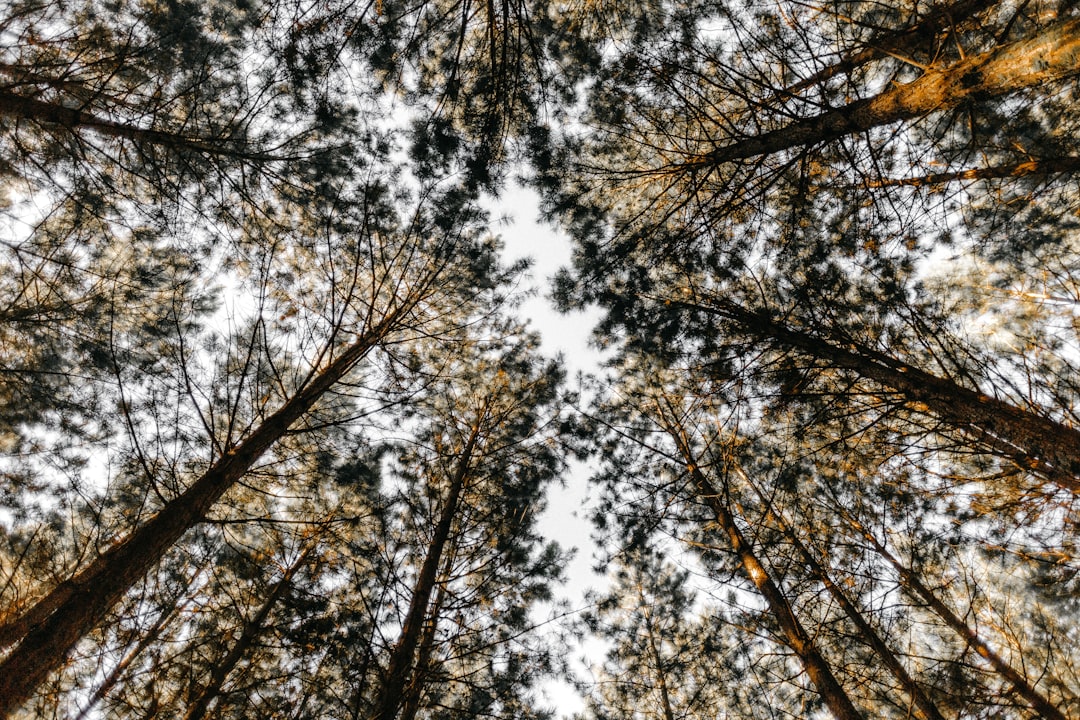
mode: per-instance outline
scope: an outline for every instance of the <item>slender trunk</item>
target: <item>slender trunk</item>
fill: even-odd
[[[844,340],[842,345],[787,326],[763,313],[750,311],[732,302],[717,299],[712,305],[685,303],[677,304],[729,318],[751,335],[829,363],[832,367],[850,370],[899,394],[914,408],[965,432],[991,451],[1010,458],[1022,468],[1037,472],[1062,487],[1080,495],[1080,431],[1071,427],[962,386],[949,379],[940,377],[850,340]]]
[[[202,688],[184,716],[184,720],[203,720],[211,702],[219,696],[225,681],[236,666],[245,656],[252,645],[262,632],[265,621],[274,607],[288,591],[294,575],[306,561],[315,546],[312,545],[286,570],[281,579],[274,584],[263,602],[252,617],[244,623],[240,636],[224,657],[213,668],[209,682]]]
[[[717,490],[701,470],[681,429],[662,421],[666,430],[678,446],[699,498],[706,503],[715,515],[717,521],[750,580],[765,600],[770,611],[778,622],[786,644],[796,654],[825,704],[837,720],[864,720],[857,710],[833,673],[827,661],[816,647],[811,637],[802,626],[783,592],[759,559],[737,525],[735,517]]]
[[[478,440],[485,413],[478,418],[460,455],[434,534],[415,584],[400,636],[392,651],[382,686],[378,694],[373,711],[369,717],[373,720],[394,720],[403,700],[402,695],[411,674],[432,594],[437,583],[438,571],[444,549],[449,539],[461,496],[469,474],[470,462]]]
[[[777,521],[781,531],[794,546],[814,577],[818,579],[856,627],[864,641],[871,647],[885,666],[893,675],[916,706],[918,716],[927,720],[944,720],[939,710],[905,669],[903,665],[853,602],[841,588],[834,583],[826,570],[817,560],[812,552],[802,542],[794,531],[779,512],[773,510],[772,505],[755,483],[751,482],[740,468],[739,473],[745,478],[769,511],[769,515]]]
[[[435,644],[435,639],[442,607],[445,600],[445,584],[440,583],[437,587],[436,594],[427,618],[419,645],[415,669],[406,691],[401,714],[398,720],[414,720],[420,708],[424,685],[431,668],[431,659]],[[450,576],[455,553],[447,553],[440,575],[444,580]]]
[[[670,693],[667,682],[667,674],[663,664],[652,620],[651,608],[647,606],[642,588],[639,583],[638,588],[639,599],[644,614],[650,651],[657,675],[657,680],[660,692],[663,715],[664,720],[676,720],[670,697]]]
[[[108,550],[72,578],[60,584],[37,604],[47,609],[44,613],[35,606],[5,630],[4,638],[8,644],[22,640],[0,665],[0,718],[18,708],[46,676],[63,665],[69,652],[82,637],[98,625],[131,587],[155,567],[178,539],[201,521],[212,506],[303,415],[394,328],[411,305],[401,305],[376,324],[251,433],[249,437],[225,454],[182,494],[165,505],[154,517]]]
[[[884,179],[867,183],[867,187],[895,187],[900,186],[923,187],[967,180],[1002,179],[1034,176],[1039,177],[1046,177],[1059,174],[1074,173],[1080,171],[1080,157],[1069,157],[1034,159],[1012,164],[970,169],[943,173],[937,173],[924,176],[894,179]]]
[[[815,116],[796,120],[779,129],[733,141],[679,166],[684,169],[716,166],[729,162],[767,155],[798,147],[808,147],[829,142],[838,138],[955,107],[969,100],[981,100],[1005,95],[1025,88],[1056,82],[1075,75],[1080,69],[1080,19],[1072,19],[1052,25],[1034,36],[961,61],[944,68],[930,68],[918,79],[910,83],[893,87],[875,96],[850,103]]]
[[[187,136],[163,130],[143,128],[126,123],[100,117],[80,108],[56,104],[0,89],[0,118],[7,117],[16,120],[26,120],[59,127],[73,133],[81,129],[89,130],[103,136],[121,139],[140,144],[159,146],[209,155],[249,161],[264,161],[280,159],[272,154],[244,150],[242,142],[233,139]]]
[[[961,618],[952,611],[915,573],[905,566],[870,532],[856,520],[848,515],[848,519],[859,533],[868,540],[878,554],[893,566],[907,588],[919,597],[954,631],[1003,678],[1010,684],[1017,694],[1024,698],[1041,716],[1050,720],[1068,720],[1066,716],[1043,695],[1030,684],[1024,676],[1010,665],[999,655]]]
[[[927,13],[917,22],[903,29],[879,34],[869,40],[865,47],[842,56],[837,62],[822,68],[800,81],[786,88],[780,93],[781,97],[790,97],[798,94],[814,85],[823,83],[834,77],[847,74],[864,65],[885,57],[904,54],[928,45],[943,31],[972,20],[996,4],[998,0],[959,0],[951,4],[934,8]]]
[[[166,626],[181,610],[184,606],[176,603],[174,606],[161,613],[155,622],[142,636],[134,648],[122,658],[94,692],[86,704],[76,716],[74,720],[84,720],[96,706],[119,682],[128,668],[149,646],[156,642],[162,631]]]

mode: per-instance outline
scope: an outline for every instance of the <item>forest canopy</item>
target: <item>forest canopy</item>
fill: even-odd
[[[1080,185],[1080,10],[1072,0],[759,1],[399,0],[7,0],[0,20],[0,718],[337,718],[359,720],[556,717],[543,688],[559,679],[579,692],[578,720],[1080,718]],[[539,195],[545,221],[572,243],[573,258],[544,291],[561,310],[600,309],[593,342],[608,350],[606,366],[573,381],[520,315],[526,262],[508,260],[490,204],[520,183]],[[564,597],[569,548],[545,507],[559,484],[588,482],[600,580],[586,597]]]

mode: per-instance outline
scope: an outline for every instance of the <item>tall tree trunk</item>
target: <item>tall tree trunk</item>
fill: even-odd
[[[244,623],[240,636],[222,659],[214,666],[208,683],[200,690],[184,716],[184,720],[203,720],[211,702],[219,696],[225,681],[236,666],[246,655],[251,646],[263,631],[266,619],[291,586],[293,576],[300,569],[317,545],[313,544],[306,549],[271,588],[266,597],[253,616]]]
[[[849,597],[831,578],[827,570],[819,563],[814,555],[799,538],[795,531],[772,505],[758,486],[739,468],[739,473],[762,502],[770,517],[776,521],[785,537],[790,541],[800,555],[814,577],[818,579],[856,627],[864,641],[872,648],[885,667],[891,672],[915,705],[918,716],[927,720],[944,720],[939,710],[905,669],[903,665]]]
[[[1052,720],[1068,720],[1066,716],[1042,694],[1032,686],[1022,674],[1011,666],[998,654],[961,618],[955,613],[911,570],[902,563],[880,541],[849,513],[845,512],[848,521],[873,547],[875,551],[895,569],[907,589],[916,595],[991,666],[1026,702],[1043,717]]]
[[[125,672],[142,653],[156,641],[167,624],[187,606],[178,602],[160,614],[154,624],[144,632],[135,647],[122,658],[97,688],[84,706],[76,716],[74,720],[84,720],[101,700],[105,698],[120,681]]]
[[[689,473],[698,497],[712,510],[721,529],[730,543],[748,577],[766,602],[767,606],[779,625],[786,644],[796,654],[825,704],[837,720],[864,720],[857,710],[833,673],[829,664],[816,647],[811,637],[802,626],[783,592],[762,563],[738,527],[735,517],[717,489],[704,474],[692,452],[684,430],[672,412],[670,416],[658,407],[660,422],[674,441]]]
[[[657,681],[661,697],[661,707],[663,714],[663,720],[676,720],[670,697],[670,692],[667,680],[667,673],[664,667],[652,619],[652,608],[647,606],[642,588],[639,581],[638,588],[638,593],[645,619],[647,636],[650,651],[657,675]]]
[[[486,407],[472,428],[466,443],[459,455],[456,468],[437,524],[414,587],[399,639],[393,647],[387,669],[372,712],[369,717],[373,720],[394,720],[403,700],[403,694],[414,667],[414,661],[430,603],[437,581],[442,554],[449,539],[463,490],[469,476],[470,464],[487,412]]]
[[[420,709],[424,686],[431,668],[431,658],[434,650],[436,633],[438,629],[440,615],[445,599],[446,589],[445,580],[450,576],[455,555],[453,551],[446,555],[440,575],[444,582],[437,584],[435,597],[427,617],[419,644],[414,672],[404,693],[404,700],[399,720],[414,720]]]
[[[866,183],[867,187],[895,187],[900,186],[923,187],[967,180],[1000,179],[1026,177],[1047,177],[1060,174],[1071,174],[1080,171],[1080,157],[1067,157],[1034,159],[1012,164],[975,168],[950,172],[938,173],[917,177],[878,180]]]
[[[955,107],[966,101],[1002,96],[1025,88],[1061,81],[1080,72],[1080,19],[1071,19],[1049,26],[1036,35],[966,59],[944,68],[930,68],[918,79],[910,83],[893,87],[875,96],[850,103],[815,116],[796,120],[783,127],[758,135],[735,140],[674,168],[714,167],[725,163],[767,155],[798,147],[809,147],[829,142],[838,138]]]
[[[933,8],[914,24],[902,29],[877,34],[867,42],[865,47],[843,55],[839,60],[818,70],[802,80],[785,88],[780,94],[781,98],[791,97],[817,84],[823,83],[834,77],[847,74],[860,67],[876,60],[890,56],[904,54],[928,45],[943,32],[972,21],[987,10],[997,4],[999,0],[958,0],[951,4]]]
[[[912,407],[966,433],[991,451],[1011,459],[1024,469],[1035,471],[1062,487],[1080,495],[1080,431],[1071,427],[962,386],[949,379],[937,376],[848,339],[842,345],[787,326],[764,313],[750,311],[732,302],[716,298],[708,304],[690,303],[674,303],[725,317],[734,321],[748,334],[821,360],[838,369],[847,369],[898,394]]]
[[[233,139],[187,136],[163,130],[144,128],[126,123],[100,117],[80,108],[56,104],[0,89],[0,118],[5,117],[15,120],[26,120],[62,128],[72,134],[84,128],[106,137],[118,138],[139,144],[158,146],[208,155],[248,161],[267,161],[281,158],[269,153],[256,152],[245,148],[243,143]]]
[[[0,634],[5,644],[21,641],[0,665],[0,718],[19,707],[46,676],[63,665],[69,652],[83,636],[97,626],[130,588],[156,566],[176,541],[187,531],[201,522],[214,503],[275,443],[347,373],[395,328],[414,303],[401,304],[370,328],[326,368],[309,380],[304,387],[256,428],[251,435],[226,453],[181,495],[166,504],[155,516],[93,561],[89,566],[58,586]]]

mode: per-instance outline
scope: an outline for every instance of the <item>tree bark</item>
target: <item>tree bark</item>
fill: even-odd
[[[894,568],[907,588],[920,598],[981,657],[1034,709],[1043,717],[1052,720],[1069,720],[1064,714],[1028,682],[1024,676],[1010,665],[998,654],[962,619],[957,615],[912,571],[901,563],[874,535],[848,514],[848,519],[859,533],[870,542],[876,552]]]
[[[428,607],[438,579],[438,570],[445,547],[449,540],[463,490],[469,475],[470,464],[486,414],[486,408],[472,428],[468,439],[458,458],[457,465],[437,524],[414,587],[399,639],[395,644],[371,716],[371,720],[394,720],[403,700],[403,694],[413,669],[414,661],[422,632],[428,615]]]
[[[735,517],[716,489],[700,469],[681,427],[668,421],[661,410],[660,422],[676,444],[692,480],[698,497],[708,505],[750,580],[765,600],[770,611],[778,622],[786,644],[796,654],[825,704],[837,720],[863,720],[863,716],[857,710],[833,673],[829,664],[816,647],[811,637],[801,625],[788,600],[762,563],[738,527]]]
[[[412,304],[401,304],[344,350],[342,354],[253,431],[249,437],[227,452],[182,494],[164,506],[153,518],[94,560],[89,566],[58,586],[3,632],[7,644],[22,640],[0,665],[0,718],[18,708],[47,675],[63,665],[68,653],[82,637],[100,624],[111,609],[137,581],[154,568],[178,539],[202,520],[216,501],[329,390],[395,328]]]
[[[676,720],[674,710],[671,702],[666,670],[664,666],[659,646],[657,642],[655,629],[653,625],[651,609],[646,603],[644,593],[639,580],[638,587],[638,594],[645,620],[649,646],[657,676],[657,681],[661,697],[661,707],[663,715],[663,720]]]
[[[732,319],[750,335],[816,358],[836,368],[850,370],[899,394],[910,406],[968,434],[992,451],[1010,458],[1021,467],[1038,473],[1071,492],[1080,494],[1080,430],[959,385],[950,379],[940,377],[850,340],[844,340],[842,345],[787,326],[764,313],[750,311],[731,301],[715,299],[708,305],[693,303],[673,303]]]
[[[931,42],[943,31],[972,20],[996,4],[999,0],[958,0],[950,5],[933,8],[917,22],[905,28],[876,35],[862,48],[844,55],[840,60],[817,71],[800,81],[785,88],[781,93],[781,97],[791,97],[814,85],[823,83],[834,77],[847,74],[859,67],[879,59],[912,51]]]
[[[1053,83],[1080,73],[1080,18],[1054,24],[1036,35],[966,59],[944,68],[931,68],[913,82],[893,87],[875,96],[850,103],[814,116],[800,119],[769,132],[736,140],[680,165],[676,169],[716,167],[725,163],[773,154],[793,148],[819,145],[849,135],[955,107],[968,100],[983,100],[1008,94],[1024,88]]]
[[[446,587],[444,583],[438,583],[431,609],[428,613],[418,649],[415,669],[404,693],[404,700],[399,720],[414,720],[420,710],[424,686],[431,668],[431,659],[435,644],[435,639],[441,612],[445,598]],[[446,555],[441,573],[444,580],[450,576],[455,552],[451,552]]]

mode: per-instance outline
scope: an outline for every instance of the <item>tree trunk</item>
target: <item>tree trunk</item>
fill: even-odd
[[[90,130],[100,135],[126,140],[139,144],[154,145],[208,155],[251,161],[265,161],[280,159],[271,154],[244,150],[243,143],[230,139],[187,136],[163,130],[150,129],[100,117],[80,108],[56,104],[0,89],[0,118],[7,117],[16,120],[26,120],[59,127],[73,133],[80,129]]]
[[[963,60],[945,68],[929,68],[919,79],[907,84],[893,87],[875,96],[850,103],[815,116],[796,120],[781,128],[758,135],[736,140],[680,165],[676,168],[715,167],[725,163],[767,155],[798,147],[809,147],[829,142],[838,138],[955,107],[968,100],[982,100],[1008,94],[1021,89],[1060,81],[1080,72],[1080,19],[1072,19],[1050,26],[1036,35]]]
[[[805,546],[791,527],[780,514],[772,509],[772,505],[755,483],[751,482],[741,467],[738,471],[753,489],[768,511],[769,515],[777,521],[781,531],[794,546],[814,577],[818,579],[856,627],[864,641],[871,647],[888,670],[892,673],[916,706],[918,716],[927,720],[944,720],[939,710],[909,674],[885,642],[842,589],[834,583],[826,570],[817,560],[812,552]]]
[[[817,84],[823,83],[834,77],[847,74],[859,67],[885,57],[908,53],[932,42],[941,32],[974,20],[985,11],[997,4],[997,0],[958,0],[950,5],[933,8],[917,22],[905,28],[879,34],[869,40],[864,48],[846,54],[836,62],[820,69],[804,79],[784,89],[779,95],[784,98],[793,96]]]
[[[1068,720],[1066,716],[999,655],[970,627],[927,587],[915,573],[905,566],[870,532],[846,512],[849,521],[862,536],[868,540],[876,552],[895,569],[907,588],[920,598],[981,657],[1022,697],[1044,718],[1051,720]]]
[[[652,620],[651,607],[647,606],[642,588],[639,580],[638,587],[638,593],[645,620],[649,646],[657,676],[657,681],[661,697],[661,706],[664,720],[676,720],[670,697],[670,692],[667,681],[667,673],[664,667]]]
[[[440,614],[445,600],[446,585],[440,582],[437,586],[431,609],[428,613],[422,635],[420,639],[415,668],[405,693],[404,702],[399,720],[414,720],[420,709],[424,684],[431,669],[431,657],[434,649]],[[451,552],[446,555],[441,574],[444,580],[450,576],[455,552]]]
[[[770,611],[778,622],[786,644],[799,658],[823,701],[837,720],[863,720],[832,671],[827,661],[818,650],[810,636],[802,626],[783,592],[760,561],[738,527],[734,516],[718,491],[700,469],[681,427],[674,424],[669,425],[661,411],[660,421],[677,446],[692,480],[698,497],[708,505],[731,545],[748,577],[765,600]]]
[[[1035,159],[1012,164],[970,169],[943,173],[936,173],[924,176],[894,179],[884,179],[866,183],[866,187],[895,187],[900,186],[923,187],[967,180],[1002,179],[1034,176],[1039,177],[1046,177],[1059,174],[1074,173],[1080,171],[1080,157],[1068,157]]]
[[[486,414],[486,408],[474,425],[467,441],[458,458],[457,467],[451,480],[449,490],[431,541],[415,584],[400,636],[391,652],[389,663],[371,715],[371,720],[394,720],[403,700],[403,694],[413,669],[414,660],[428,613],[428,607],[438,579],[438,570],[444,549],[449,539],[461,496],[469,474],[470,464]]]
[[[86,704],[78,713],[74,720],[84,720],[102,699],[106,697],[119,682],[127,668],[151,645],[156,642],[162,631],[173,618],[181,612],[186,606],[178,603],[160,614],[157,620],[142,636],[134,648],[122,658],[94,692]]]
[[[165,505],[153,518],[112,547],[72,578],[59,585],[2,633],[7,644],[22,640],[0,665],[0,718],[19,707],[48,674],[62,666],[77,641],[97,626],[133,585],[155,567],[177,540],[187,531],[202,521],[211,507],[307,411],[396,327],[412,303],[405,303],[386,315],[266,420],[245,439],[216,462],[182,494]]]
[[[750,335],[805,354],[841,369],[848,369],[897,393],[914,409],[923,412],[967,433],[990,450],[1013,460],[1022,468],[1036,472],[1074,493],[1080,494],[1080,431],[1071,427],[962,386],[949,379],[937,376],[850,340],[844,340],[842,346],[803,331],[791,328],[763,313],[750,311],[730,301],[715,299],[711,305],[684,303],[677,304],[729,318]]]
[[[289,589],[294,575],[306,561],[316,545],[312,545],[286,570],[281,579],[274,584],[267,596],[254,615],[244,623],[240,636],[228,652],[213,668],[209,682],[202,688],[184,716],[184,720],[203,720],[211,702],[219,696],[225,681],[236,666],[243,658],[263,630],[263,626],[271,611]]]

